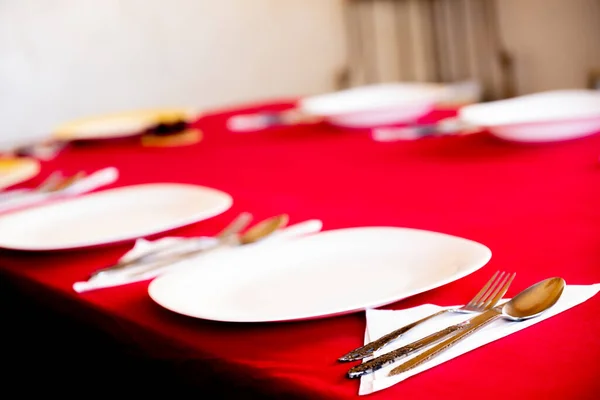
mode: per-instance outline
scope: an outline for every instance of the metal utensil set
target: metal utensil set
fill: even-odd
[[[424,363],[497,318],[504,317],[513,321],[519,321],[535,317],[556,303],[561,294],[565,284],[563,278],[551,278],[540,282],[519,293],[510,301],[500,305],[498,303],[509,288],[516,274],[497,271],[473,298],[464,306],[457,308],[445,309],[397,329],[340,357],[338,361],[345,362],[359,360],[374,356],[375,352],[383,348],[394,341],[413,328],[435,317],[445,313],[472,313],[477,315],[459,324],[450,326],[392,351],[383,354],[350,368],[346,375],[350,378],[358,378],[367,374],[372,373],[429,346],[435,345],[396,367],[389,372],[389,376],[397,375]]]

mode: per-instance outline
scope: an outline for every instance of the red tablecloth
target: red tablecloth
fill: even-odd
[[[179,235],[214,234],[242,210],[252,212],[256,220],[287,212],[292,223],[312,218],[322,219],[325,230],[353,226],[384,225],[427,229],[473,239],[486,245],[494,252],[491,261],[480,270],[453,283],[385,307],[399,309],[426,303],[449,305],[465,302],[496,269],[518,273],[508,296],[546,277],[561,276],[570,284],[600,283],[600,134],[568,142],[540,145],[522,145],[504,142],[484,133],[389,143],[373,142],[366,131],[345,131],[324,125],[274,129],[269,131],[243,134],[229,133],[224,126],[230,111],[205,115],[196,123],[206,135],[200,144],[178,148],[142,148],[134,141],[72,145],[53,161],[44,163],[42,174],[29,184],[36,184],[57,168],[69,174],[82,169],[90,172],[110,165],[118,167],[121,176],[115,186],[152,182],[179,182],[206,185],[232,194],[235,205],[222,215],[169,233]],[[73,292],[72,283],[119,258],[131,245],[127,244],[87,250],[30,254],[6,251],[0,253],[0,270],[5,281],[25,296],[36,297],[47,307],[67,313],[71,319],[108,334],[127,349],[133,349],[151,359],[162,359],[178,376],[204,393],[214,389],[243,398],[302,398],[309,399],[358,398],[358,381],[344,377],[350,364],[336,362],[337,357],[362,344],[365,325],[364,313],[307,321],[259,324],[220,323],[189,318],[164,310],[147,296],[148,281],[80,294]],[[596,296],[587,302],[553,318],[467,354],[368,397],[375,399],[394,398],[468,399],[597,398],[600,394],[600,346],[597,339],[600,329],[600,298]],[[453,114],[442,110],[426,117],[424,122]],[[257,108],[287,108],[287,103]],[[110,378],[101,380],[101,385],[110,385]]]

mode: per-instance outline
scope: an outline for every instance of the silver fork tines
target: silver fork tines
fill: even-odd
[[[507,273],[497,271],[476,296],[468,303],[464,306],[455,310],[457,312],[483,312],[490,308],[498,302],[506,292],[515,275],[514,273],[511,275]]]

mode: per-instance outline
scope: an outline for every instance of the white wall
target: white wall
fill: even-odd
[[[294,96],[325,92],[333,89],[336,75],[345,63],[342,0],[0,0],[0,143],[44,136],[58,123],[81,116],[146,107],[167,106],[219,107],[257,99]]]

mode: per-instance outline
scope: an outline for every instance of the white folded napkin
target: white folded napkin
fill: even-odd
[[[193,268],[201,259],[238,247],[235,243],[228,242],[222,243],[215,237],[195,237],[191,238],[177,237],[167,237],[152,241],[144,239],[138,239],[135,243],[134,247],[118,260],[125,262],[151,251],[157,251],[148,260],[122,270],[111,271],[97,275],[85,281],[74,282],[73,289],[79,293],[99,289],[123,285],[152,279],[168,271],[173,271],[185,268]],[[285,227],[266,238],[252,244],[248,244],[243,246],[256,246],[273,243],[274,241],[285,240],[321,231],[322,224],[320,220],[312,219]],[[178,252],[199,250],[199,253],[176,262],[156,268],[154,266],[160,263],[161,257]]]
[[[454,117],[443,119],[435,123],[429,124],[418,124],[394,127],[395,126],[374,128],[371,132],[371,137],[374,141],[383,142],[389,142],[410,140],[414,140],[428,137],[454,135],[464,135],[477,132],[479,128],[467,124]]]
[[[63,189],[49,192],[40,192],[33,189],[16,189],[2,192],[0,196],[0,212],[6,212],[24,208],[30,206],[37,205],[50,200],[75,196],[89,192],[98,188],[115,182],[118,178],[118,170],[113,167],[109,167],[94,172],[84,177]]]
[[[533,325],[586,301],[592,297],[600,291],[600,283],[592,285],[567,285],[564,290],[562,296],[554,306],[539,316],[525,321],[517,322],[500,319],[481,329],[425,363],[404,373],[391,377],[387,376],[390,371],[401,363],[421,353],[424,349],[391,365],[361,377],[359,395],[366,395],[389,387],[417,374],[491,342]],[[382,310],[370,309],[366,311],[367,327],[365,334],[365,344],[382,336],[402,326],[424,317],[442,309],[451,307],[442,307],[430,304],[420,306],[404,310]],[[437,317],[409,331],[396,341],[374,354],[378,356],[405,345],[451,325],[461,322],[474,316],[468,314],[448,313]]]

